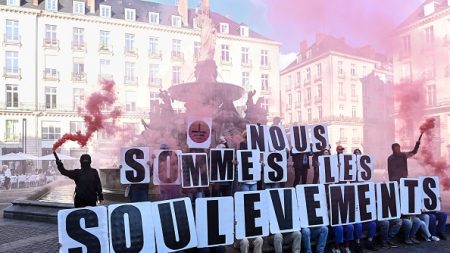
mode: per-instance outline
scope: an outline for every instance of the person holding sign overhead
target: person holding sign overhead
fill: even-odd
[[[96,206],[97,199],[101,203],[103,200],[102,187],[100,179],[97,170],[91,167],[91,157],[87,154],[83,154],[80,158],[81,169],[71,170],[66,170],[60,159],[56,159],[57,168],[61,174],[75,181],[76,186],[75,190],[74,203],[75,208],[81,207],[92,206]],[[56,158],[56,153],[54,153]]]

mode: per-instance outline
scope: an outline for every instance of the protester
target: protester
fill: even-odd
[[[428,228],[429,226],[429,231],[431,235],[439,237],[442,240],[447,240],[447,237],[445,236],[446,230],[446,226],[447,216],[448,216],[447,212],[439,211],[435,211],[437,212],[430,212],[426,213],[429,217]],[[424,214],[421,215],[422,219],[423,221],[424,219]]]
[[[319,182],[319,170],[320,164],[318,160],[320,155],[330,155],[330,150],[328,149],[324,149],[320,152],[317,152],[313,154],[312,161],[312,165],[314,169],[314,174],[312,183],[314,184],[318,184]]]
[[[257,188],[257,182],[255,181],[251,181],[253,182],[244,182],[240,183],[240,191],[255,191],[259,188]],[[242,140],[240,144],[239,145],[239,150],[247,150],[248,147],[247,142],[247,133],[245,129],[242,133]]]
[[[431,234],[429,230],[430,217],[428,214],[424,213],[418,217],[421,221],[420,227],[422,234],[422,235],[427,242],[434,241],[440,241],[440,238],[436,236]]]
[[[12,175],[10,166],[7,166],[5,172],[4,171],[5,179],[4,183],[6,190],[7,188],[7,190],[11,188],[11,183],[10,185]]]
[[[180,185],[172,185],[160,184],[159,188],[160,194],[160,200],[167,200],[176,198],[180,197]],[[161,156],[159,157],[157,162],[158,162],[160,167],[167,167],[167,160],[166,160]],[[177,156],[174,152],[171,157],[170,162],[176,167],[178,166],[177,162],[178,162]],[[169,150],[170,148],[171,147],[167,144],[163,143],[159,146],[161,150]],[[177,170],[178,176],[176,177],[180,177],[180,173]],[[170,168],[172,167],[171,165]]]
[[[354,240],[354,226],[351,224],[347,225],[331,227],[334,235],[334,242],[335,244],[333,250],[332,248],[332,253],[351,253],[350,248],[350,242]]]
[[[392,144],[391,148],[392,148],[393,153],[388,157],[388,168],[389,180],[392,181],[397,181],[399,182],[401,178],[407,178],[408,176],[408,170],[407,159],[413,156],[417,153],[418,150],[420,145],[420,141],[417,141],[413,150],[409,152],[401,152],[400,145],[397,143]]]
[[[363,252],[363,248],[361,245],[361,241],[362,235],[364,230],[367,230],[367,243],[366,248],[369,250],[376,251],[379,249],[374,246],[373,238],[375,237],[377,228],[376,223],[375,221],[370,221],[368,222],[354,224],[354,228],[355,248],[355,253],[359,253]]]
[[[395,237],[399,232],[401,228],[402,224],[402,219],[398,218],[395,219],[378,221],[378,225],[380,233],[381,245],[382,248],[389,248],[387,247],[397,248],[398,244],[393,241]]]
[[[292,157],[293,164],[295,175],[295,176],[293,184],[294,187],[299,184],[301,178],[301,184],[306,184],[307,182],[308,170],[310,169],[309,156],[313,156],[312,152],[308,153],[293,153],[291,149],[290,153]]]
[[[56,160],[58,170],[62,175],[66,176],[75,181],[76,186],[75,191],[74,204],[75,208],[81,207],[92,206],[96,206],[97,199],[101,203],[103,200],[102,187],[100,179],[97,170],[91,167],[91,157],[87,154],[83,154],[80,158],[81,169],[71,170],[66,170],[63,164],[60,160]]]
[[[232,186],[233,182],[231,181],[229,182],[218,182],[212,183],[212,189],[211,193],[213,197],[218,197],[231,196],[232,194]],[[224,149],[228,149],[230,147],[229,146],[224,136],[220,136],[218,144],[216,148]],[[235,160],[233,160],[233,164],[235,164]]]

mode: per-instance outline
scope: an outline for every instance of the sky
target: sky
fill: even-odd
[[[210,0],[211,9],[238,22],[246,23],[253,30],[267,37],[282,43],[280,50],[281,54],[291,59],[299,49],[299,42],[306,39],[310,44],[314,41],[316,33],[320,32],[333,35],[337,37],[344,37],[349,44],[356,46],[372,45],[382,52],[388,51],[387,39],[392,35],[392,31],[416,9],[425,0]],[[199,6],[200,0],[189,0],[189,6],[193,8]],[[152,0],[158,2],[172,4],[176,4],[176,0]],[[286,61],[281,57],[280,62]]]

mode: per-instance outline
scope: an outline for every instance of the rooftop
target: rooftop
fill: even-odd
[[[433,14],[449,8],[450,2],[450,1],[446,0],[426,0],[407,17],[396,29],[400,29],[417,21],[429,16]]]

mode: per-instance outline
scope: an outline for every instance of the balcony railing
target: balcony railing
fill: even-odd
[[[43,77],[45,81],[59,81],[59,72],[57,71],[48,71],[44,70],[43,73]]]
[[[322,96],[315,96],[314,101],[316,102],[314,103],[318,103],[322,102]]]
[[[98,52],[101,54],[108,54],[112,55],[113,53],[113,46],[111,45],[105,45],[102,43],[100,43],[99,46]]]
[[[359,78],[359,76],[355,74],[352,74],[351,77],[352,80],[358,80]]]
[[[301,83],[300,82],[296,82],[295,85],[295,89],[301,89]]]
[[[57,50],[61,49],[59,47],[59,40],[45,39],[43,41],[43,47],[46,49],[50,49]]]
[[[361,142],[361,138],[352,138],[352,143],[355,144],[360,144]]]
[[[135,76],[125,76],[124,79],[124,84],[131,85],[137,85],[138,83],[138,78]]]
[[[15,45],[20,47],[22,45],[21,42],[21,37],[20,35],[15,38],[7,38],[11,36],[7,36],[7,34],[4,34],[3,43],[4,47],[6,45]]]
[[[82,41],[72,41],[72,50],[78,52],[86,52],[86,46],[84,42]]]
[[[292,106],[291,104],[287,104],[286,107],[287,110],[291,110]]]
[[[161,60],[162,58],[162,52],[158,50],[154,51],[156,50],[149,50],[148,55],[150,59],[157,59]]]
[[[345,137],[340,137],[339,141],[342,143],[347,143],[347,138]]]
[[[286,91],[289,92],[292,90],[292,84],[291,86],[290,84],[286,86]]]
[[[125,46],[124,51],[125,56],[138,57],[138,49],[133,47],[134,48],[130,48],[126,47]]]
[[[318,82],[322,80],[322,78],[323,77],[319,76],[316,75],[314,79],[315,82]]]
[[[19,142],[20,140],[20,135],[16,134],[10,135],[12,134],[6,134],[5,132],[5,139],[4,137],[5,142]]]
[[[345,76],[346,78],[345,72],[338,72],[338,78],[345,79]]]
[[[346,95],[344,94],[339,94],[338,97],[339,100],[345,101],[346,99]]]
[[[352,102],[358,102],[359,100],[358,96],[352,96],[351,99]]]
[[[150,87],[159,88],[163,87],[162,86],[162,82],[161,78],[158,78],[150,77],[148,83]]]
[[[3,69],[3,76],[4,78],[17,79],[21,79],[21,70],[20,68],[14,69],[7,69],[5,66]]]
[[[295,104],[295,108],[298,108],[296,109],[301,108],[301,102],[296,102]]]
[[[87,78],[86,77],[86,73],[82,72],[72,72],[72,81],[75,82],[85,82]]]
[[[311,83],[311,78],[305,78],[304,80],[304,84],[307,85]]]
[[[304,101],[304,105],[307,106],[311,104],[311,99],[309,98],[308,100],[308,98]]]
[[[172,51],[171,54],[171,58],[173,61],[177,61],[184,62],[184,54],[182,52],[178,51]]]
[[[271,94],[271,91],[270,87],[266,87],[261,89],[261,93],[264,95],[268,95]]]
[[[248,59],[246,62],[242,61],[241,62],[241,66],[245,68],[252,68],[252,61]]]

